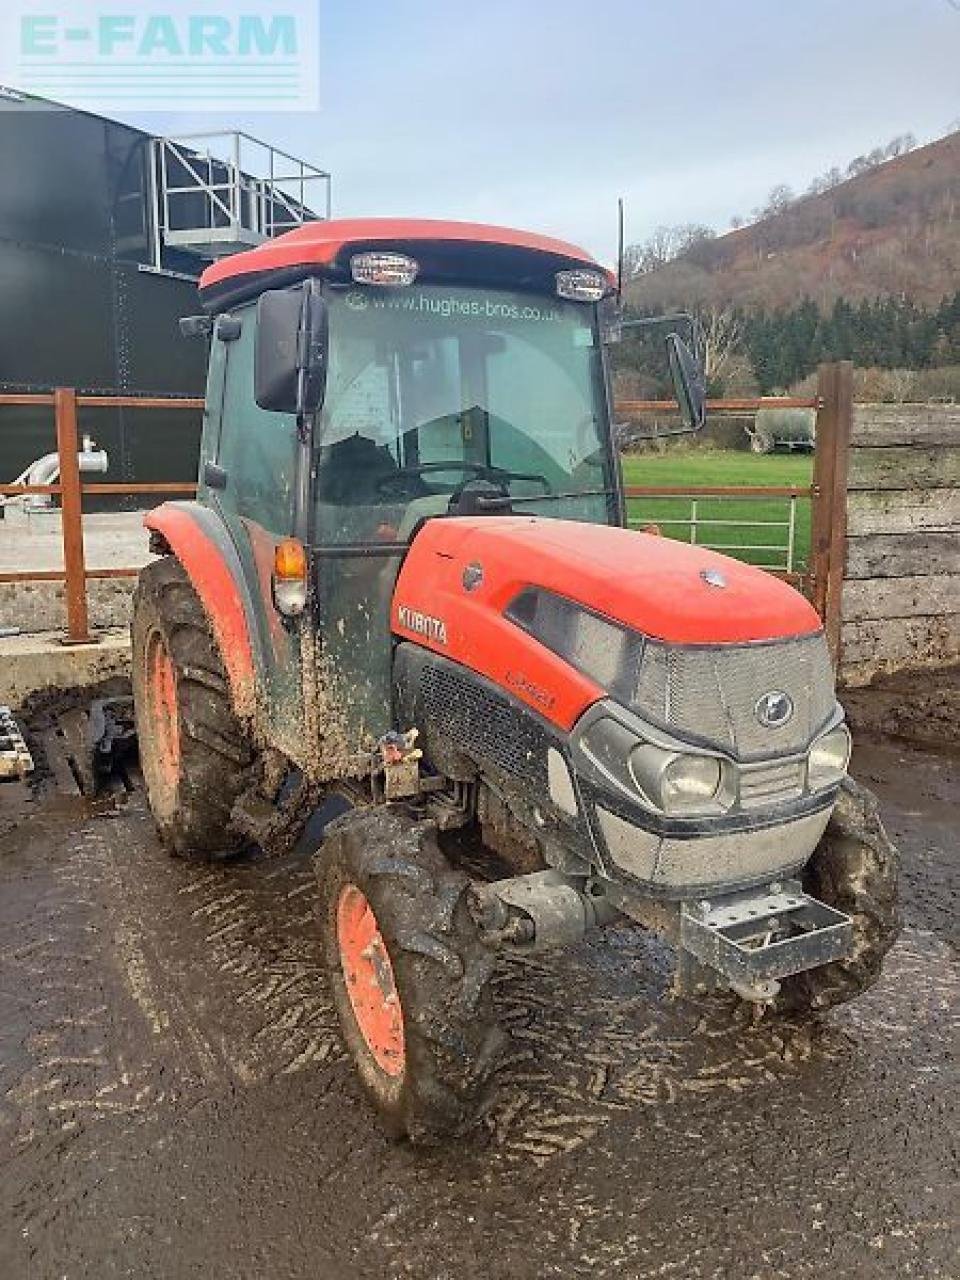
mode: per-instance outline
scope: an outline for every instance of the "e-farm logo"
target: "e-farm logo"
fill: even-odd
[[[156,7],[148,0],[7,0],[0,18],[0,80],[17,89],[93,110],[192,112],[315,110],[318,106],[318,0],[162,0]]]

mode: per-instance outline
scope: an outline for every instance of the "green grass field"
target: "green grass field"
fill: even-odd
[[[705,449],[678,449],[666,453],[625,455],[622,460],[625,484],[651,486],[756,486],[807,487],[812,483],[813,455],[801,454],[755,455],[747,452]],[[706,546],[738,544],[740,548],[726,553],[766,567],[783,567],[786,561],[787,523],[790,503],[788,498],[752,499],[698,499],[697,520],[718,519],[738,522],[735,526],[700,525],[695,541]],[[647,498],[629,499],[628,510],[632,525],[656,523],[664,535],[690,541],[690,528],[686,525],[665,523],[670,520],[688,520],[692,512],[689,498]],[[801,572],[807,567],[810,542],[810,501],[803,497],[797,500],[794,554],[794,571]],[[756,527],[762,523],[780,522],[780,527]]]

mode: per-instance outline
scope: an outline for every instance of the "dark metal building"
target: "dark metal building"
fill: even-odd
[[[63,385],[90,392],[193,396],[202,394],[205,362],[204,344],[184,341],[178,334],[177,318],[197,310],[195,279],[212,256],[247,247],[314,216],[304,203],[322,181],[329,210],[329,174],[238,134],[230,135],[226,158],[203,151],[203,140],[158,139],[129,126],[0,87],[0,391],[37,392]],[[185,480],[194,475],[200,415],[192,412],[86,409],[80,424],[110,455],[110,481]],[[0,406],[0,482],[10,481],[31,461],[54,446],[51,410]],[[262,148],[269,174],[258,177],[241,148]]]

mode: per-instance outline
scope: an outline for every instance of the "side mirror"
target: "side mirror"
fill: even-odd
[[[704,369],[685,342],[675,333],[671,333],[665,338],[670,372],[677,401],[688,430],[699,431],[704,426],[706,417],[706,381]]]
[[[326,381],[328,323],[326,306],[319,283],[311,279],[294,289],[266,291],[258,299],[254,381],[255,398],[258,406],[266,410],[282,413],[312,414],[318,411],[323,403]]]

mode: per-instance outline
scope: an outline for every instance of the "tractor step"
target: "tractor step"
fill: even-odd
[[[734,990],[751,1000],[770,1000],[779,988],[779,979],[848,957],[853,945],[853,923],[847,915],[804,893],[798,881],[787,881],[759,891],[754,890],[683,904],[680,920],[680,946],[703,965],[721,975]]]

